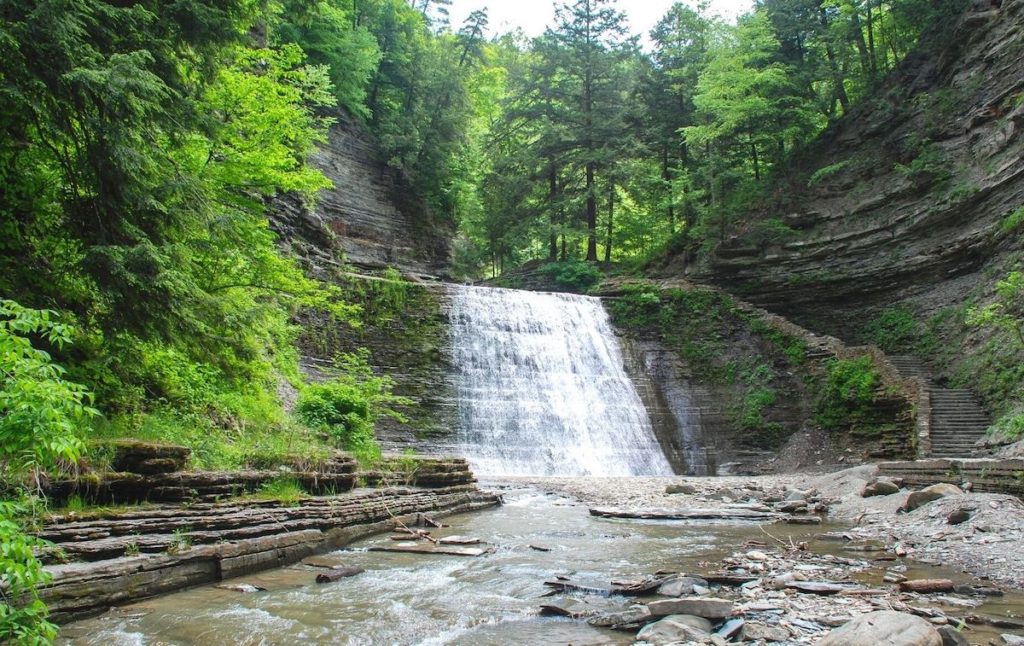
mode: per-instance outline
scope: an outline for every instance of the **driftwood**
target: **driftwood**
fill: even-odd
[[[784,586],[788,589],[792,589],[801,592],[825,596],[838,594],[851,589],[847,586],[829,582],[801,581],[791,581]]]
[[[948,579],[924,579],[920,580],[912,580],[899,583],[899,590],[906,592],[933,593],[950,592],[954,591],[954,582]]]
[[[446,527],[442,523],[433,519],[429,517],[424,514],[419,514],[417,524],[424,527],[441,528]]]
[[[763,521],[774,520],[780,517],[778,513],[750,510],[752,509],[704,509],[700,508],[684,509],[652,509],[630,510],[614,508],[589,508],[590,515],[605,518],[671,520],[721,520],[744,521]]]
[[[404,545],[400,545],[376,546],[368,547],[368,551],[424,554],[432,554],[457,556],[476,557],[481,556],[489,551],[481,548],[456,547],[452,546]]]
[[[346,578],[353,577],[366,571],[362,568],[349,566],[342,566],[317,575],[315,579],[317,583],[322,584],[337,581]]]
[[[431,536],[429,531],[423,530],[415,530],[408,527],[396,519],[399,526],[394,530],[397,534],[391,537],[394,540],[407,540],[411,537],[416,539],[429,541],[437,545],[438,540]]]

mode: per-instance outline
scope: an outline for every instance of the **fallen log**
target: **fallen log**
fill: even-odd
[[[322,584],[337,581],[345,578],[349,578],[365,572],[363,568],[348,566],[343,566],[316,575],[316,583]]]
[[[933,593],[951,592],[954,591],[954,582],[948,579],[922,579],[920,580],[910,580],[902,582],[898,584],[899,589],[904,592]]]

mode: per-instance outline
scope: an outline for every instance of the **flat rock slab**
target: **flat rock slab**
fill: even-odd
[[[369,547],[367,551],[443,555],[470,557],[478,557],[490,552],[487,549],[449,546],[442,546],[431,544],[400,545],[376,546]]]
[[[659,617],[674,615],[690,615],[712,620],[719,620],[731,617],[733,610],[733,602],[728,600],[709,597],[690,597],[686,598],[659,600],[648,603],[647,607],[652,616]]]
[[[335,569],[346,566],[346,565],[341,558],[334,556],[325,555],[321,556],[313,556],[302,559],[301,563],[308,566],[326,569]]]
[[[671,520],[709,520],[758,521],[773,520],[778,518],[778,514],[748,509],[707,509],[701,508],[679,509],[665,509],[661,508],[633,510],[614,508],[592,508],[588,510],[591,516],[605,518],[636,519]]]
[[[594,609],[579,600],[568,597],[561,597],[546,602],[540,605],[540,614],[544,616],[555,616],[568,617],[576,619],[584,618],[592,615],[595,613]]]
[[[449,536],[438,539],[438,543],[442,545],[476,545],[483,542],[481,539],[473,537],[454,535],[453,536]]]

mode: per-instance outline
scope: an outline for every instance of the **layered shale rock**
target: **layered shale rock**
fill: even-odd
[[[292,248],[315,268],[334,265],[343,260],[362,269],[380,269],[391,266],[411,275],[440,276],[447,271],[453,226],[431,213],[425,202],[418,197],[405,176],[382,159],[379,146],[372,136],[351,118],[341,115],[329,131],[327,140],[310,159],[332,182],[334,187],[321,193],[315,205],[306,204],[296,196],[286,196],[276,201],[271,216],[273,227]]]

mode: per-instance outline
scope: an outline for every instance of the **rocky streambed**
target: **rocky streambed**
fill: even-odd
[[[501,644],[754,643],[826,644],[889,643],[926,644],[1004,644],[1024,632],[1024,600],[1007,577],[980,578],[951,568],[922,565],[908,557],[929,554],[935,531],[974,532],[981,537],[1012,531],[1021,514],[1008,500],[967,493],[931,501],[908,513],[896,513],[908,491],[862,499],[861,492],[875,474],[864,468],[823,477],[539,479],[504,480],[483,485],[503,495],[506,504],[498,510],[446,519],[450,527],[430,529],[430,537],[380,534],[308,562],[119,608],[102,617],[66,627],[65,641],[76,644],[199,643]],[[958,562],[956,541],[940,541],[953,564],[997,569],[997,558],[1014,558],[1011,542],[989,542],[976,563]],[[977,507],[963,522],[950,526],[944,511],[956,501]],[[324,578],[325,584],[312,582],[324,569],[356,575]],[[1005,506],[996,519],[991,500]]]

